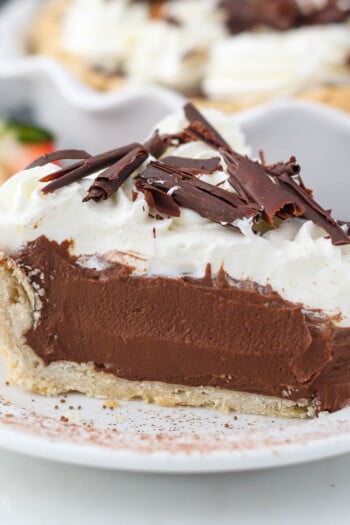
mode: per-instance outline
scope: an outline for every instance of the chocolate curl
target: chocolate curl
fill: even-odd
[[[162,156],[165,152],[168,147],[168,141],[167,136],[163,136],[159,135],[159,131],[157,129],[148,140],[143,143],[144,148],[148,150],[153,157],[158,158]]]
[[[99,170],[106,168],[119,160],[140,144],[132,143],[95,156],[92,156],[86,152],[81,150],[61,150],[48,155],[44,155],[32,163],[29,167],[45,165],[49,161],[60,160],[83,159],[78,162],[47,175],[41,179],[41,182],[49,182],[58,180],[60,181],[46,186],[41,190],[45,193],[52,192],[59,188],[74,182]],[[191,139],[184,133],[160,136],[156,130],[151,137],[143,144],[144,148],[148,150],[152,156],[158,158],[165,152],[171,142],[181,143]]]
[[[330,235],[331,240],[334,245],[340,245],[349,244],[350,240],[347,234],[337,222],[330,214],[330,212],[322,208],[310,195],[303,187],[299,185],[291,178],[284,173],[279,179],[286,189],[287,188],[292,197],[299,206],[303,206],[305,210],[303,216],[322,228]]]
[[[147,203],[151,208],[155,208],[157,211],[163,215],[174,217],[180,217],[180,211],[179,207],[175,202],[170,194],[164,192],[141,179],[136,180],[136,186],[139,191],[144,193],[145,199]]]
[[[313,194],[312,190],[307,188],[304,183],[300,173],[301,169],[300,165],[296,163],[296,159],[294,156],[290,157],[289,161],[285,162],[279,162],[275,164],[271,165],[266,164],[264,152],[260,149],[259,154],[261,163],[263,166],[266,173],[274,177],[279,177],[283,174],[285,174],[296,179],[301,187],[303,187],[305,191],[307,191],[312,198]]]
[[[222,170],[219,157],[215,157],[204,159],[195,159],[183,157],[172,156],[162,157],[162,163],[166,164],[173,167],[178,168],[189,173],[193,175],[200,174],[211,174],[218,170]]]
[[[229,182],[239,195],[255,202],[262,211],[262,216],[270,225],[274,225],[274,217],[286,218],[289,216],[300,216],[304,214],[305,210],[299,199],[296,203],[292,195],[281,186],[277,177],[275,180],[266,173],[263,166],[257,162],[244,158],[238,162],[235,157],[228,152],[223,151],[223,155],[226,162],[228,171],[230,175]]]
[[[242,205],[251,204],[246,200],[236,194],[207,183],[201,180],[187,172],[167,165],[160,161],[158,162],[151,162],[140,176],[145,179],[150,183],[166,185],[169,181],[171,184],[175,176],[177,176],[182,180],[187,181],[203,191],[209,194],[209,197],[212,196],[228,201],[233,207],[241,207]],[[174,189],[173,184],[170,188]]]
[[[144,142],[143,145],[146,149],[148,149],[151,155],[157,159],[161,157],[169,147],[173,146],[175,147],[182,144],[192,141],[193,139],[187,132],[186,130],[178,133],[170,134],[166,134],[160,135],[158,130],[156,130],[149,139]]]
[[[301,170],[300,165],[296,164],[296,159],[293,155],[287,162],[279,162],[275,164],[271,165],[267,165],[263,162],[264,171],[270,175],[278,177],[285,173],[290,176],[299,175]]]
[[[138,188],[142,191],[146,190],[150,192],[152,187],[172,197],[177,205],[190,209],[198,213],[202,216],[220,224],[223,226],[230,226],[236,228],[234,222],[240,219],[256,219],[258,213],[255,207],[244,201],[238,196],[225,190],[206,183],[189,174],[159,162],[151,162],[138,179]],[[154,203],[157,210],[157,202],[156,198],[154,198]]]
[[[44,182],[52,181],[42,189],[43,193],[51,193],[58,189],[83,178],[84,177],[94,173],[99,170],[106,168],[119,160],[140,145],[137,143],[133,143],[89,158],[52,173],[42,178],[41,181]]]
[[[309,194],[312,199],[313,195],[313,191],[306,187],[300,173],[301,169],[300,165],[296,163],[296,159],[293,155],[288,162],[280,162],[273,165],[267,165],[263,162],[264,169],[266,173],[274,177],[280,177],[284,174],[289,176],[297,180],[299,185]]]
[[[209,146],[215,149],[219,149],[221,148],[231,150],[230,146],[228,144],[218,132],[205,118],[195,107],[192,103],[187,103],[184,108],[184,113],[190,124],[186,131],[191,136],[196,140],[199,140],[205,143]]]
[[[86,196],[83,200],[83,202],[87,202],[91,200],[98,202],[102,200],[105,200],[118,190],[119,188],[136,169],[139,168],[148,157],[149,153],[143,146],[139,145],[110,167],[98,175],[94,182],[90,187]]]
[[[34,167],[43,166],[48,163],[61,160],[65,160],[86,159],[92,156],[84,150],[66,149],[67,150],[59,150],[48,154],[44,154],[35,160],[25,168],[27,169],[34,168]]]

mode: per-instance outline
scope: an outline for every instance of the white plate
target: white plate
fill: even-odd
[[[26,393],[15,387],[7,386],[3,375],[0,390],[0,446],[10,450],[57,461],[104,468],[135,471],[184,473],[189,472],[218,472],[255,469],[304,462],[335,455],[350,451],[350,409],[345,409],[335,414],[322,416],[318,419],[309,421],[273,419],[269,418],[219,413],[213,410],[180,408],[163,408],[138,402],[121,402],[115,409],[103,408],[103,400],[89,399],[76,394],[58,398],[47,398]]]
[[[100,467],[155,472],[202,472],[242,470],[276,466],[308,461],[350,451],[350,407],[333,414],[323,415],[314,421],[284,420],[220,413],[206,409],[162,408],[137,402],[123,402],[114,409],[102,409],[103,401],[85,398],[78,395],[69,395],[63,404],[56,398],[47,399],[24,392],[17,388],[5,385],[5,366],[0,366],[2,377],[0,381],[0,446],[15,451],[60,461]],[[316,195],[327,207],[332,206],[338,218],[349,219],[348,204],[350,181],[348,170],[350,163],[350,116],[315,104],[285,101],[248,111],[236,116],[246,133],[255,153],[261,148],[265,149],[267,159],[271,162],[284,159],[295,153],[304,168],[302,172],[307,184],[316,189]],[[81,129],[82,140],[90,130]]]

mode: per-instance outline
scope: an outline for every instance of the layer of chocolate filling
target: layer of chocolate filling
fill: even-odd
[[[43,237],[27,244],[14,258],[29,276],[36,289],[40,288],[43,304],[39,323],[26,334],[27,342],[46,364],[59,360],[79,362],[94,362],[98,370],[131,380],[153,380],[192,386],[206,385],[292,399],[307,398],[313,400],[316,410],[338,410],[350,401],[350,328],[337,328],[331,319],[318,311],[305,311],[301,305],[287,302],[269,288],[246,282],[234,281],[223,272],[212,278],[209,265],[204,279],[193,279],[185,276],[177,279],[134,275],[131,267],[115,264],[99,271],[81,266],[76,258],[69,254],[69,241],[58,244]]]

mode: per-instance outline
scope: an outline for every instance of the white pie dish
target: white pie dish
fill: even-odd
[[[125,143],[132,140],[141,139],[146,135],[153,124],[170,112],[180,107],[185,99],[176,92],[157,86],[133,87],[129,86],[109,93],[97,93],[78,80],[63,66],[53,58],[41,56],[30,56],[25,53],[24,38],[28,20],[44,0],[14,0],[0,10],[0,115],[7,115],[20,106],[30,106],[36,121],[55,132],[59,140],[59,145],[63,145],[68,139],[72,148],[80,144],[93,152],[102,147],[112,147],[118,141]],[[99,144],[101,133],[104,137]]]

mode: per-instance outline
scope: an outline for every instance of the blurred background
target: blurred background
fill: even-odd
[[[142,0],[0,0],[0,136],[0,163],[2,180],[25,164],[32,155],[58,147],[84,147],[92,152],[115,146],[117,142],[144,138],[154,124],[166,114],[179,108],[187,96],[201,107],[213,107],[227,111],[238,111],[285,97],[317,101],[350,112],[350,0],[303,1],[299,0]]]

